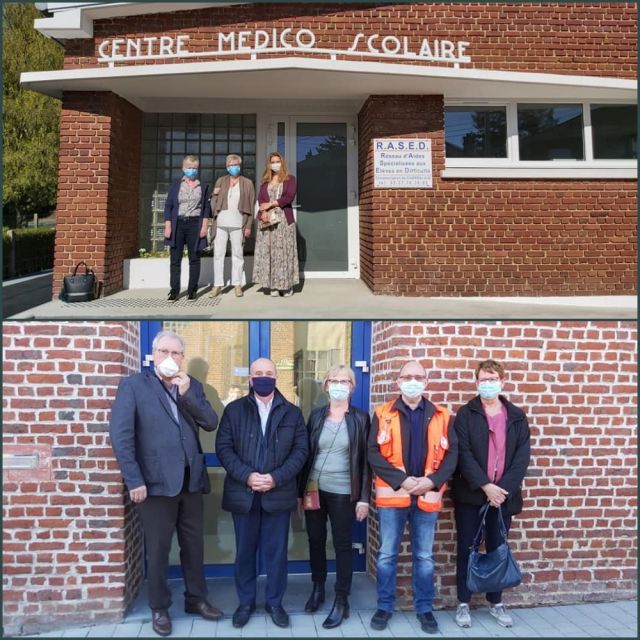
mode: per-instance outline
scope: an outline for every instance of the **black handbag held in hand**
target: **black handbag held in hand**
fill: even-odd
[[[95,298],[96,280],[95,273],[89,268],[85,262],[81,262],[76,265],[72,275],[63,277],[63,287],[60,298],[67,302],[84,302],[93,300]],[[85,274],[78,274],[78,269],[84,264]]]
[[[489,502],[481,508],[482,519],[470,550],[466,581],[468,589],[473,593],[499,592],[505,589],[519,585],[522,580],[521,571],[508,546],[506,526],[505,526],[501,508],[499,506],[498,519],[503,541],[495,550],[487,553],[480,553],[478,549],[484,538],[486,516],[490,507]]]

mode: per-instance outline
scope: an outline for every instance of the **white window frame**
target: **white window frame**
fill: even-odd
[[[442,178],[489,178],[526,179],[533,178],[614,179],[637,178],[637,160],[631,159],[595,160],[593,156],[593,141],[590,104],[630,105],[630,101],[595,100],[589,101],[542,99],[502,100],[445,100],[445,108],[463,106],[468,108],[493,106],[506,108],[507,124],[507,158],[445,158],[445,168],[441,173]],[[523,161],[519,160],[519,149],[517,104],[581,104],[583,114],[583,130],[584,160]]]

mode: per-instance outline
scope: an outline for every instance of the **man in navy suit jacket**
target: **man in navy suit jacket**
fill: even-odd
[[[136,374],[122,379],[112,409],[110,428],[111,443],[131,499],[137,506],[144,529],[150,604],[154,632],[164,636],[171,634],[171,621],[168,611],[171,601],[166,575],[173,532],[177,530],[185,587],[185,612],[198,614],[209,620],[219,620],[223,613],[208,603],[204,569],[203,493],[209,492],[208,474],[199,438],[199,427],[211,432],[217,428],[218,417],[205,397],[202,384],[181,370],[184,357],[184,340],[174,332],[162,331],[153,340],[154,371]]]

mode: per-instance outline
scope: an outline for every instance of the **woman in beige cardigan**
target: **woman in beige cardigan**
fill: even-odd
[[[229,154],[226,159],[227,175],[221,177],[216,181],[211,199],[212,219],[212,233],[214,248],[214,285],[209,296],[214,297],[220,295],[224,286],[224,261],[228,242],[230,241],[232,254],[231,283],[238,298],[243,296],[242,284],[241,280],[244,266],[243,245],[245,240],[251,233],[255,202],[255,189],[253,183],[247,178],[241,175],[241,157],[235,154]]]

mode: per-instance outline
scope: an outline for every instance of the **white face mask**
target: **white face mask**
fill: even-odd
[[[156,368],[159,373],[166,378],[170,378],[174,376],[179,372],[180,368],[178,364],[173,360],[170,355],[161,362],[155,365]]]
[[[276,163],[271,163],[270,167],[273,172],[278,172],[280,171],[282,166],[280,162],[274,162]]]

